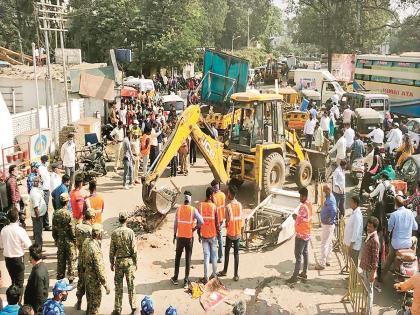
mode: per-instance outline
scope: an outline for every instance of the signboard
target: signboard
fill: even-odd
[[[355,62],[355,54],[333,54],[332,58],[332,62],[331,73],[336,79],[338,81],[352,82],[354,80]]]

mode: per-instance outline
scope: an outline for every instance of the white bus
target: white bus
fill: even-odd
[[[410,53],[405,53],[399,56],[395,55],[379,55],[369,54],[356,56],[355,69],[355,80],[367,90],[376,91],[389,95],[391,103],[391,112],[398,114],[416,117],[420,117],[420,52],[414,52]]]

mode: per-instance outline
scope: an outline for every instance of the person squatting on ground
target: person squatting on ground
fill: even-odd
[[[133,230],[127,227],[126,224],[128,217],[128,213],[124,212],[119,212],[119,223],[122,225],[112,232],[111,239],[109,256],[111,267],[111,271],[115,271],[114,281],[115,285],[115,301],[113,314],[116,315],[121,314],[122,308],[123,286],[123,279],[126,278],[130,306],[133,314],[135,312],[136,308],[134,300],[135,294],[135,288],[134,284],[135,276],[134,274],[137,269],[137,249],[136,238]]]
[[[312,205],[308,199],[308,192],[307,188],[299,188],[300,200],[301,203],[297,214],[293,214],[293,218],[295,221],[295,229],[296,233],[295,240],[295,251],[294,251],[296,262],[294,271],[292,276],[286,282],[290,284],[296,283],[298,281],[298,277],[305,280],[307,279],[308,261],[308,243],[311,238],[312,218]],[[301,267],[302,255],[303,257],[303,269],[301,273],[299,273]]]
[[[217,235],[220,235],[219,223],[216,206],[212,200],[213,190],[211,186],[206,189],[206,200],[200,203],[199,208],[199,212],[204,220],[204,224],[198,229],[199,241],[201,241],[203,247],[204,261],[204,277],[202,280],[203,283],[207,283],[209,279],[208,274],[208,265],[210,260],[212,267],[212,274],[210,278],[216,277],[217,273]]]
[[[229,262],[229,257],[231,246],[234,250],[234,275],[233,280],[238,282],[239,278],[238,270],[239,268],[239,244],[241,237],[241,232],[243,225],[242,216],[243,212],[242,205],[239,201],[236,200],[237,188],[236,186],[230,185],[228,188],[228,199],[230,202],[226,207],[225,216],[226,214],[226,242],[225,251],[224,266],[223,271],[219,272],[218,275],[219,277],[226,276],[228,268]]]
[[[92,227],[92,238],[87,238],[84,242],[82,248],[82,256],[81,263],[84,267],[84,279],[86,291],[87,306],[86,315],[95,315],[99,314],[99,309],[102,298],[102,285],[105,289],[108,296],[110,291],[106,278],[104,264],[101,247],[101,243],[103,231],[101,224],[94,224]]]
[[[66,192],[60,195],[61,204],[62,208],[58,210],[54,213],[52,235],[57,247],[57,281],[66,277],[66,266],[67,268],[67,277],[70,283],[72,283],[74,279],[76,253],[74,225],[72,223],[72,218],[68,208],[69,196]]]
[[[82,298],[85,294],[85,282],[84,267],[82,264],[82,250],[85,239],[92,239],[92,226],[94,222],[95,218],[95,213],[94,209],[87,209],[84,214],[83,221],[76,225],[75,229],[76,245],[78,252],[78,267],[77,265],[78,272],[78,276],[77,289],[76,293],[77,301],[75,307],[77,311],[81,309]]]
[[[171,281],[174,285],[178,285],[178,279],[180,262],[182,254],[185,248],[185,269],[184,288],[187,288],[189,284],[189,277],[191,258],[193,243],[193,234],[194,230],[200,227],[204,222],[202,217],[199,213],[197,209],[191,206],[192,197],[191,196],[191,192],[185,190],[184,195],[184,204],[178,207],[174,223],[174,235],[173,242],[176,243],[176,249],[175,266],[174,275],[171,279]],[[193,222],[197,219],[197,223]]]

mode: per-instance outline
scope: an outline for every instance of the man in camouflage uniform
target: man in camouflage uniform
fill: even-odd
[[[84,215],[83,222],[76,225],[75,230],[76,244],[79,255],[78,258],[78,277],[79,277],[77,285],[77,290],[76,294],[77,298],[76,309],[79,310],[81,309],[82,298],[85,294],[85,285],[84,268],[81,262],[82,254],[82,247],[85,240],[92,237],[92,226],[95,217],[95,213],[94,209],[90,208],[85,211]]]
[[[114,278],[115,288],[115,301],[113,314],[121,314],[122,307],[123,287],[123,278],[125,277],[127,282],[129,301],[133,314],[136,310],[134,299],[134,273],[137,268],[137,257],[136,238],[133,230],[126,226],[126,222],[128,218],[128,214],[125,212],[120,212],[119,217],[120,227],[113,231],[111,236],[110,251],[110,256],[111,270],[115,272]]]
[[[99,314],[99,308],[101,303],[102,295],[101,286],[104,286],[107,295],[111,292],[106,281],[104,265],[100,243],[102,238],[102,224],[94,224],[92,227],[92,238],[87,238],[84,242],[82,248],[82,254],[81,263],[84,268],[84,278],[86,291],[87,307],[86,315],[95,315]]]
[[[65,278],[66,270],[66,264],[67,266],[67,277],[70,283],[72,283],[74,279],[75,263],[76,256],[75,235],[74,226],[72,222],[72,218],[68,208],[69,197],[68,193],[62,193],[60,196],[61,208],[54,213],[53,222],[52,220],[53,226],[52,235],[57,246],[57,279],[59,280]]]

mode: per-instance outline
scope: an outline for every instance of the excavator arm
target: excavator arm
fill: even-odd
[[[198,125],[201,116],[200,105],[191,105],[184,110],[179,119],[175,127],[164,146],[162,151],[152,165],[148,172],[142,180],[142,195],[144,203],[150,208],[163,214],[169,211],[175,201],[176,194],[172,194],[167,190],[160,190],[156,188],[156,182],[160,177],[172,159],[177,153],[183,142],[190,136],[193,138],[199,150],[209,165],[215,177],[224,183],[228,183],[229,177],[223,164],[223,144],[203,132]]]

